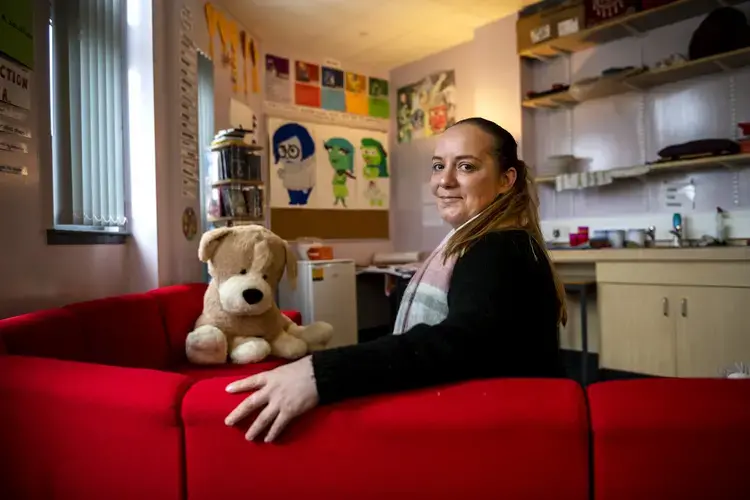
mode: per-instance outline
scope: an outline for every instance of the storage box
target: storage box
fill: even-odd
[[[516,24],[517,38],[517,52],[522,52],[538,44],[546,42],[581,31],[585,26],[585,15],[586,9],[583,0],[545,0],[521,10]]]
[[[631,15],[643,9],[643,0],[585,0],[585,11],[586,27],[592,27],[602,23],[614,20],[621,17]]]

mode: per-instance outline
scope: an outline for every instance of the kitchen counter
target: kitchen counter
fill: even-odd
[[[603,262],[676,262],[699,261],[703,262],[718,261],[750,261],[750,246],[728,246],[726,247],[685,248],[668,247],[624,249],[589,249],[551,250],[550,253],[554,262],[562,264],[569,263],[577,263],[581,264]]]

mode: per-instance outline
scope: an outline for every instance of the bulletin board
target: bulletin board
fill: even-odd
[[[291,240],[303,237],[314,237],[330,239],[383,239],[389,236],[390,172],[387,133],[332,125],[325,125],[268,117],[269,153],[269,189],[272,230],[283,238]]]

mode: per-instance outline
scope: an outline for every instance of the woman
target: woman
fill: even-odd
[[[517,156],[517,144],[511,135],[497,124],[479,117],[457,122],[439,137],[432,162],[431,188],[442,218],[454,228],[412,279],[404,295],[397,319],[394,334],[371,342],[317,352],[293,363],[229,384],[228,392],[256,391],[227,416],[226,425],[233,425],[254,411],[261,410],[245,436],[251,441],[267,430],[265,442],[273,441],[292,419],[316,406],[363,395],[410,389],[475,378],[498,377],[559,377],[557,326],[566,321],[564,292],[543,245],[532,179],[526,165]]]

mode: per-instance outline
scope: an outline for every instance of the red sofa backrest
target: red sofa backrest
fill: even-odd
[[[202,283],[168,286],[153,290],[146,294],[156,299],[159,306],[165,332],[171,355],[171,361],[177,366],[188,362],[185,353],[185,342],[187,335],[193,328],[203,309],[203,299],[207,285]]]
[[[7,354],[43,357],[121,366],[162,369],[185,362],[184,345],[185,339],[201,312],[206,284],[190,284],[162,288],[142,294],[132,294],[77,303],[56,309],[45,310],[0,320],[0,344],[4,345]]]

